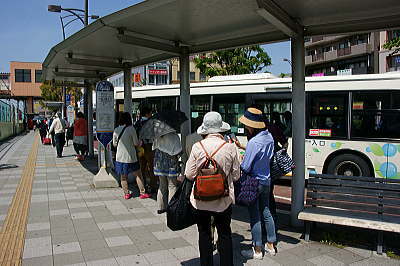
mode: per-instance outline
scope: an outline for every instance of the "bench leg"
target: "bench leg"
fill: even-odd
[[[309,242],[310,238],[310,234],[311,224],[310,222],[305,222],[305,236],[304,238],[306,242]]]
[[[383,251],[383,233],[382,231],[378,231],[377,247],[377,254],[382,255]]]

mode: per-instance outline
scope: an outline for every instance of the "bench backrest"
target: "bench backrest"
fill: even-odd
[[[307,199],[306,204],[315,207],[325,207],[342,209],[357,212],[364,212],[377,214],[379,215],[400,216],[400,180],[387,179],[383,178],[365,177],[359,177],[339,176],[323,174],[310,174],[307,187]]]

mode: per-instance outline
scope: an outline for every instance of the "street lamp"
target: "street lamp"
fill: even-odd
[[[289,66],[292,66],[292,64],[291,60],[290,60],[286,58],[281,59],[285,62],[287,62],[291,65]]]
[[[89,25],[88,24],[88,20],[89,16],[88,15],[87,4],[87,0],[85,2],[85,10],[72,8],[63,8],[59,5],[48,5],[48,11],[50,12],[61,13],[61,11],[65,11],[71,13],[71,15],[63,17],[64,18],[71,16],[75,16],[76,18],[71,21],[71,22],[79,19],[83,24],[85,26]],[[96,15],[91,15],[90,18],[93,19],[97,19],[100,17]],[[80,14],[76,13],[78,12],[82,13]]]
[[[63,31],[63,36],[65,40],[65,35],[64,28],[70,23],[75,20],[80,20],[86,28],[88,24],[89,15],[88,14],[88,0],[84,0],[84,6],[85,6],[84,10],[80,9],[68,8],[63,8],[58,5],[48,5],[48,11],[51,12],[61,13],[61,11],[65,11],[71,14],[76,17],[76,18],[64,25],[62,16],[60,17],[62,25]],[[84,102],[85,100],[84,109],[84,114],[87,120],[88,124],[88,144],[89,156],[93,156],[94,152],[93,147],[93,139],[92,116],[92,107],[88,105],[88,101],[92,96],[91,90],[85,87],[84,92]],[[100,18],[93,14],[90,18],[95,19]],[[65,97],[64,98],[64,107],[66,107],[65,102]],[[63,93],[65,95],[65,88]],[[80,14],[76,13],[80,11]]]
[[[75,21],[85,16],[82,15],[77,15],[80,16],[73,19],[64,24],[64,19],[69,18],[67,17],[76,16],[71,14],[72,15],[60,16],[60,19],[62,28],[63,38],[65,41],[65,28],[70,24]],[[90,18],[94,20],[99,18],[99,16],[95,15],[91,15]]]

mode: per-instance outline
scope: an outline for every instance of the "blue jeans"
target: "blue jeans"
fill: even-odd
[[[258,197],[253,204],[248,207],[250,217],[251,229],[253,244],[255,246],[262,247],[265,239],[268,243],[272,243],[276,242],[276,237],[275,226],[273,218],[269,207],[270,205],[270,185],[259,185],[258,190]],[[262,226],[264,226],[266,230],[262,230]]]

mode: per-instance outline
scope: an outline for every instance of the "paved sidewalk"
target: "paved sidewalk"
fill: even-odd
[[[123,200],[121,189],[94,189],[92,185],[93,174],[87,169],[87,165],[74,160],[72,145],[65,148],[64,157],[59,159],[55,158],[55,150],[50,146],[45,146],[40,144],[36,161],[36,165],[23,259],[23,265],[173,265],[199,265],[198,252],[198,234],[195,226],[179,232],[172,232],[165,226],[165,215],[156,215],[157,206],[154,199],[141,200],[136,197],[129,200]],[[235,265],[400,265],[400,261],[389,259],[383,256],[374,255],[372,251],[354,248],[346,248],[342,249],[314,242],[306,243],[300,240],[301,233],[289,231],[290,229],[280,231],[279,254],[274,257],[265,257],[262,261],[244,260],[240,255],[240,250],[250,244],[250,234],[246,208],[235,207],[232,224]],[[32,146],[33,134],[27,134],[7,161],[11,164],[15,164],[19,167],[0,170],[0,220],[4,220],[15,189],[17,187],[24,163]],[[214,255],[217,263],[219,255]],[[97,165],[93,161],[91,165]]]

